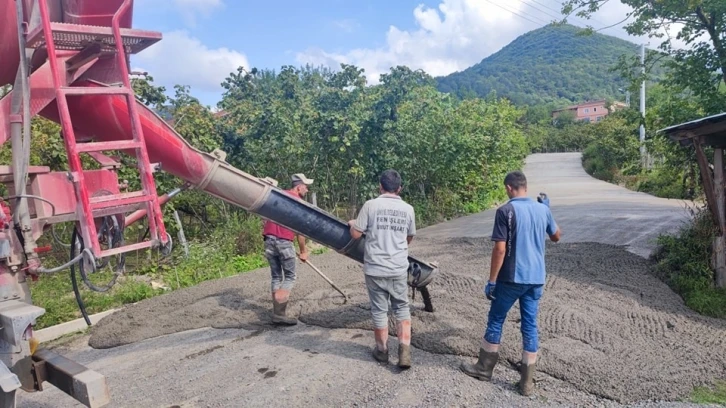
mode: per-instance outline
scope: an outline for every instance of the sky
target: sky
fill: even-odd
[[[413,69],[421,69],[434,76],[444,75],[464,69],[481,61],[521,35],[560,18],[561,1],[553,0],[319,0],[298,1],[280,0],[274,2],[243,0],[135,0],[133,28],[162,32],[163,40],[132,57],[132,68],[152,74],[155,84],[165,86],[170,95],[175,84],[190,86],[192,94],[213,108],[219,100],[223,90],[220,84],[238,67],[279,70],[284,65],[323,65],[337,70],[342,62],[364,68],[369,85],[377,83],[380,75],[396,65],[406,65]],[[588,22],[596,29],[607,27],[623,20],[630,9],[617,1],[610,1]],[[629,37],[621,24],[600,32],[635,42],[644,42],[648,39]],[[567,21],[583,27],[588,23],[576,17]]]

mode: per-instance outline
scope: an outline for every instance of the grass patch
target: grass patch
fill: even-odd
[[[69,270],[57,274],[41,276],[37,282],[30,283],[30,289],[34,304],[45,309],[46,313],[37,319],[36,330],[82,317],[74,296]],[[163,292],[152,289],[150,285],[127,277],[119,281],[109,292],[103,293],[91,292],[84,285],[81,289],[81,295],[86,305],[86,309],[89,314],[97,313],[115,308],[128,303],[133,303]],[[111,277],[111,273],[100,273],[92,277],[93,283],[107,282]]]
[[[691,401],[698,404],[711,404],[726,405],[726,381],[718,381],[714,387],[699,387],[694,390],[691,397]]]
[[[692,210],[692,222],[684,227],[675,235],[664,235],[658,238],[658,247],[652,257],[656,262],[656,272],[669,286],[681,296],[688,307],[701,314],[719,318],[726,318],[726,290],[714,287],[714,273],[709,264],[712,252],[712,243],[715,236],[715,231],[710,214],[704,207],[696,210]]]

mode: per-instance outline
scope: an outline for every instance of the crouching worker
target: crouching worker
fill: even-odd
[[[542,295],[546,277],[544,252],[546,234],[556,243],[560,238],[560,231],[549,209],[549,200],[545,195],[541,195],[537,202],[527,197],[527,182],[524,173],[516,171],[506,175],[504,182],[510,200],[497,210],[492,237],[494,247],[492,252],[490,276],[484,290],[486,297],[492,301],[485,333],[479,353],[478,361],[474,364],[462,364],[460,368],[466,374],[480,380],[490,380],[499,356],[499,349],[503,326],[508,312],[518,299],[520,308],[523,349],[519,387],[521,393],[526,396],[532,395],[534,388],[533,380],[538,348],[538,333],[537,320],[539,299]]]
[[[394,170],[386,170],[380,177],[380,194],[377,198],[367,201],[362,207],[356,220],[349,221],[351,235],[356,240],[366,233],[363,271],[370,300],[376,346],[373,350],[373,357],[380,362],[388,362],[388,314],[389,302],[396,321],[397,335],[399,342],[399,357],[398,366],[407,370],[411,365],[410,347],[411,333],[411,320],[408,299],[408,246],[416,232],[414,208],[399,197],[402,186],[401,176]]]
[[[273,302],[273,310],[272,323],[287,325],[296,325],[298,320],[293,317],[288,317],[286,311],[289,297],[296,280],[296,253],[293,241],[295,237],[294,232],[267,219],[263,228],[265,256],[269,263],[271,271],[271,290]],[[308,185],[313,183],[313,179],[308,179],[302,174],[294,174],[292,178],[292,189],[283,191],[294,197],[301,198],[308,192]],[[297,239],[300,251],[300,261],[305,262],[309,256],[305,244],[305,237],[297,234]]]

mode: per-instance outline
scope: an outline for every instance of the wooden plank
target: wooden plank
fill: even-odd
[[[717,226],[719,235],[723,235],[724,232],[721,228],[720,218],[718,211],[718,206],[715,194],[714,184],[711,175],[708,161],[699,140],[694,140],[694,145],[696,153],[697,162],[698,162],[702,178],[708,206],[712,214],[714,223]]]
[[[726,132],[726,121],[723,122],[705,124],[699,127],[690,130],[694,135],[699,136],[708,136],[720,134],[722,138]]]
[[[719,217],[719,227],[722,232],[726,230],[726,192],[724,189],[724,154],[722,148],[716,148],[714,152],[714,181],[716,206]],[[717,287],[722,288],[726,286],[726,237],[723,233],[714,239],[715,269],[716,274],[715,279]]]

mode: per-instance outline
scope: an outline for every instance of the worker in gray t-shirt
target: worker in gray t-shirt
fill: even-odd
[[[396,319],[397,335],[399,342],[399,367],[406,369],[411,365],[410,351],[411,321],[408,300],[407,271],[409,266],[408,257],[408,246],[416,232],[414,208],[402,200],[399,195],[402,183],[400,174],[394,170],[386,170],[380,177],[380,196],[365,203],[361,209],[357,219],[349,221],[351,235],[355,240],[366,234],[363,272],[370,299],[376,345],[373,350],[373,357],[379,362],[388,362],[388,307],[389,303]]]

